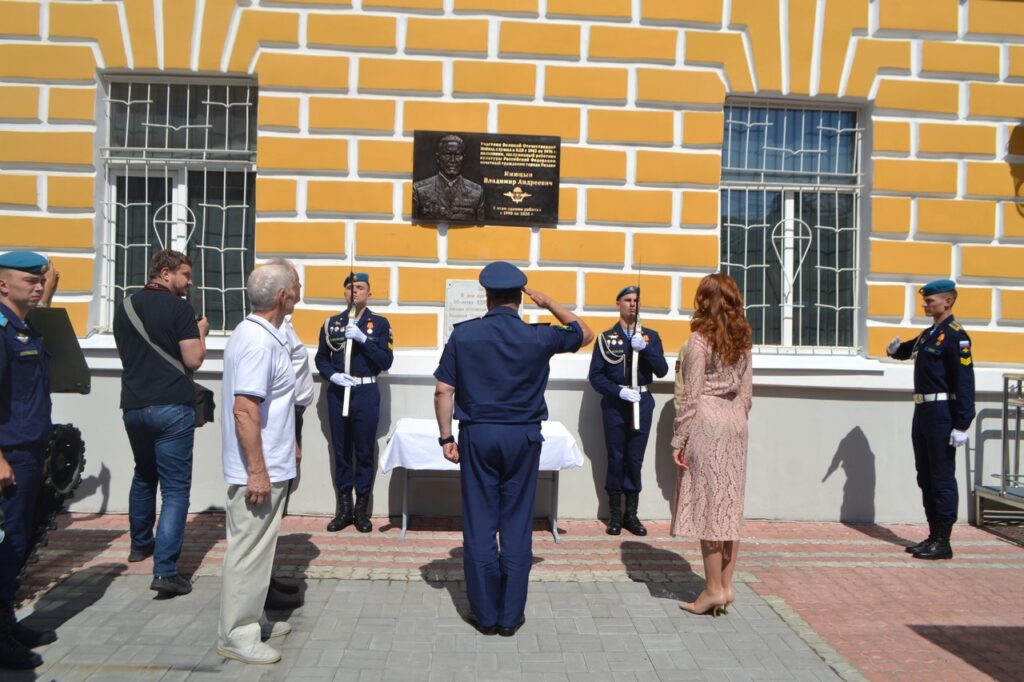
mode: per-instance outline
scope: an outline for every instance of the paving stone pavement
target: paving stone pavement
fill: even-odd
[[[666,522],[651,522],[648,537],[608,537],[599,521],[560,521],[563,542],[556,545],[542,523],[536,526],[527,625],[513,638],[483,637],[460,619],[468,610],[462,580],[460,534],[457,521],[418,519],[404,542],[393,522],[376,518],[373,534],[323,532],[324,518],[286,517],[278,550],[277,572],[303,584],[305,605],[287,616],[295,631],[278,642],[285,658],[274,666],[248,666],[216,656],[215,639],[223,548],[223,515],[213,513],[190,516],[180,568],[196,578],[192,595],[160,601],[148,589],[151,561],[129,564],[126,516],[64,515],[22,587],[20,613],[32,623],[57,627],[59,642],[41,649],[46,665],[31,675],[0,674],[5,680],[559,680],[746,679],[1016,680],[1024,666],[1024,550],[1012,542],[968,525],[955,529],[953,562],[916,562],[901,550],[923,533],[922,527],[751,521],[745,524],[737,577],[738,600],[726,618],[695,617],[677,610],[676,601],[693,598],[702,586],[698,544],[692,539],[668,537]]]

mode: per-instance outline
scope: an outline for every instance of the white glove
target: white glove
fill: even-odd
[[[640,400],[640,391],[630,388],[625,387],[620,389],[619,396],[622,400],[632,403],[638,403]]]
[[[949,445],[955,448],[963,446],[968,441],[968,436],[967,432],[962,431],[955,429],[953,429],[950,436]]]
[[[901,342],[899,337],[895,337],[888,345],[886,349],[888,356],[892,357],[899,347]]]
[[[345,336],[347,339],[354,340],[361,344],[365,343],[367,339],[367,335],[363,332],[362,332],[354,321],[349,321],[345,329]]]
[[[356,385],[355,379],[350,375],[346,373],[335,373],[331,375],[330,380],[332,384],[342,387],[352,387]]]
[[[643,339],[642,334],[636,333],[631,337],[631,345],[634,350],[638,351],[642,351],[649,344]]]

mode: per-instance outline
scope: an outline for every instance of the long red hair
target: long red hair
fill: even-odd
[[[705,336],[711,348],[726,364],[731,365],[738,361],[743,354],[752,347],[752,329],[745,317],[743,299],[733,278],[723,273],[715,273],[704,277],[699,284],[694,300],[694,312],[691,323],[691,330],[695,333],[700,332]]]

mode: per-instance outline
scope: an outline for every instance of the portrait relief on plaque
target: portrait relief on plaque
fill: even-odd
[[[412,195],[412,218],[417,221],[483,224],[516,224],[520,225],[553,224],[557,223],[560,138],[543,136],[499,135],[442,131],[415,131]]]

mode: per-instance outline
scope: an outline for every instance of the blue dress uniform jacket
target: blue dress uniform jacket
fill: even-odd
[[[591,384],[601,395],[602,420],[608,457],[605,490],[610,493],[638,493],[642,490],[641,469],[653,419],[654,401],[649,392],[642,392],[640,403],[640,429],[634,429],[632,422],[632,404],[620,398],[619,393],[622,387],[631,385],[631,366],[632,349],[630,338],[619,323],[601,334],[593,351],[588,378]],[[644,387],[652,383],[654,376],[663,377],[669,372],[661,340],[657,332],[649,328],[642,328],[642,334],[648,345],[637,354],[637,379],[639,386]]]
[[[14,471],[16,485],[4,488],[0,502],[5,518],[6,539],[0,543],[0,618],[14,619],[13,600],[19,584],[17,576],[23,560],[31,530],[37,494],[41,484],[45,449],[52,432],[48,364],[42,337],[0,302],[0,450]]]
[[[951,523],[956,521],[958,508],[958,492],[955,474],[955,448],[948,444],[952,429],[966,431],[975,417],[975,386],[970,338],[961,325],[952,316],[899,346],[892,356],[898,360],[914,360],[914,393],[927,395],[941,393],[949,394],[951,399],[916,403],[912,427],[912,441],[914,450],[918,484],[922,491],[922,500],[928,522]]]
[[[368,336],[364,344],[345,340],[345,328],[348,323],[348,311],[331,317],[320,331],[318,350],[315,357],[315,364],[319,373],[326,383],[332,443],[335,460],[335,486],[344,493],[354,488],[358,494],[368,494],[372,489],[375,471],[374,454],[380,407],[380,393],[376,383],[361,384],[351,388],[349,415],[347,419],[342,415],[344,389],[331,383],[330,376],[345,371],[345,343],[353,343],[350,374],[354,377],[375,377],[392,366],[394,358],[392,331],[387,318],[373,313],[367,308],[356,324]]]
[[[548,416],[544,395],[549,373],[549,361],[553,354],[578,351],[584,337],[577,322],[566,325],[531,325],[522,321],[514,309],[498,305],[483,317],[456,325],[448,341],[434,375],[437,380],[455,388],[455,416],[460,422],[458,444],[460,455],[464,548],[464,568],[469,602],[478,621],[485,627],[496,626],[514,628],[523,616],[532,561],[532,515],[542,443],[541,422]],[[495,538],[501,533],[500,551]]]

